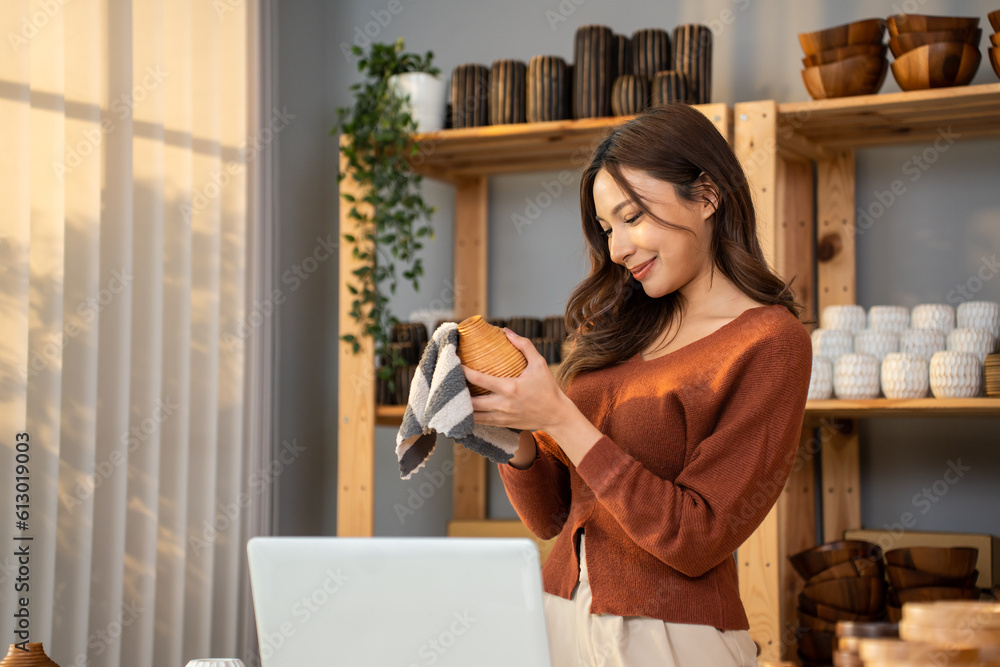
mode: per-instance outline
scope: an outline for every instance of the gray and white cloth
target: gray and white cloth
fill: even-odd
[[[441,433],[495,463],[506,463],[512,458],[518,447],[520,431],[504,427],[478,425],[474,422],[471,397],[457,352],[459,336],[457,323],[442,323],[434,332],[421,357],[418,371],[412,381],[407,404],[399,431],[396,437],[396,452],[400,466],[401,478],[405,480],[422,467],[435,449],[437,433]]]

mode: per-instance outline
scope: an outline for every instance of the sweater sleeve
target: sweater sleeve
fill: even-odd
[[[498,464],[499,472],[509,498],[518,515],[531,532],[541,539],[549,539],[559,534],[568,517],[571,497],[569,470],[563,453],[546,433],[538,431],[531,434],[535,437],[537,457],[529,467],[522,470],[507,464]]]
[[[699,577],[733,553],[761,523],[781,493],[793,465],[800,437],[811,368],[811,344],[803,328],[801,337],[796,334],[766,341],[752,348],[726,380],[732,388],[712,433],[695,446],[683,470],[673,483],[654,474],[604,435],[580,461],[577,471],[627,534],[642,548],[687,576]]]

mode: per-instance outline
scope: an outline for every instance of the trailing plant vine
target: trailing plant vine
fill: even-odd
[[[434,238],[430,218],[435,209],[423,200],[420,190],[422,176],[414,171],[407,159],[419,154],[420,148],[412,138],[417,126],[410,114],[408,102],[396,93],[388,78],[395,74],[417,71],[437,75],[441,71],[432,65],[433,53],[429,51],[423,56],[404,52],[404,42],[401,38],[393,45],[373,42],[367,54],[354,45],[352,51],[359,59],[357,69],[365,75],[365,80],[351,86],[354,96],[354,106],[337,108],[338,120],[330,135],[342,134],[348,138],[340,146],[351,174],[364,194],[360,201],[349,192],[342,195],[349,207],[348,216],[357,222],[355,234],[343,234],[343,240],[352,245],[352,256],[361,262],[346,285],[353,298],[350,314],[360,325],[361,335],[371,336],[374,341],[379,377],[392,382],[395,367],[405,363],[390,345],[392,328],[398,321],[389,310],[389,295],[394,294],[397,286],[397,262],[402,269],[402,277],[418,289],[424,266],[419,255],[424,237]],[[355,354],[360,350],[360,341],[351,333],[341,337],[350,344]],[[338,183],[349,173],[339,172]]]

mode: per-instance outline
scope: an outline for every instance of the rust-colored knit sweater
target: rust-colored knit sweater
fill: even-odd
[[[548,434],[535,432],[539,457],[524,471],[503,463],[499,467],[509,498],[527,528],[543,539],[559,536],[543,571],[544,591],[570,600],[579,572],[576,534],[585,532],[588,572],[593,598],[591,612],[645,616],[670,622],[711,625],[723,631],[749,628],[740,598],[733,552],[751,535],[780,495],[797,452],[811,369],[811,340],[804,326],[782,305],[754,307],[702,339],[647,362],[638,355],[620,364],[576,377],[566,393],[604,435],[575,467]]]

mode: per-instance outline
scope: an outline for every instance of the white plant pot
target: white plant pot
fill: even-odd
[[[979,358],[981,364],[985,364],[986,356],[994,351],[995,345],[995,338],[990,330],[984,329],[958,328],[950,332],[947,337],[947,351],[966,352],[974,354]]]
[[[417,123],[417,132],[433,132],[443,129],[445,120],[446,101],[445,96],[446,89],[445,84],[441,79],[424,72],[408,72],[395,75],[389,78],[389,83],[399,95],[409,97],[411,115]]]
[[[821,314],[820,327],[824,329],[843,329],[855,334],[865,328],[866,322],[866,314],[863,307],[856,305],[836,305],[824,308]]]
[[[833,391],[833,364],[828,358],[820,356],[813,356],[809,387],[807,399],[812,400],[823,400],[831,398]]]
[[[973,301],[960,304],[957,310],[957,324],[959,328],[984,329],[991,331],[995,339],[1000,338],[1000,303],[987,301]]]
[[[878,397],[880,390],[880,362],[874,357],[869,355],[852,353],[840,357],[834,365],[834,391],[838,399],[872,399]]]
[[[868,328],[874,330],[891,332],[900,335],[908,329],[910,325],[910,312],[906,307],[900,306],[872,306],[868,312]]]
[[[910,329],[902,334],[900,341],[900,352],[924,358],[928,362],[935,352],[946,351],[946,335],[938,329]]]
[[[934,353],[930,361],[930,387],[935,397],[942,398],[970,398],[978,396],[981,384],[982,372],[982,367],[977,356],[969,353],[950,351]]]
[[[889,353],[899,352],[899,336],[895,332],[879,330],[865,329],[854,335],[854,352],[860,354],[867,354],[876,357],[880,364]]]
[[[839,357],[853,352],[853,335],[849,330],[820,328],[813,331],[811,335],[813,351],[813,356],[821,356],[829,359],[831,363],[835,363]]]
[[[946,334],[955,328],[955,310],[951,305],[943,304],[922,304],[915,307],[911,313],[911,327],[915,329],[938,329]]]
[[[887,398],[894,399],[913,399],[926,397],[929,389],[929,361],[924,358],[903,353],[889,353],[883,361],[881,368],[881,379],[882,391]]]

